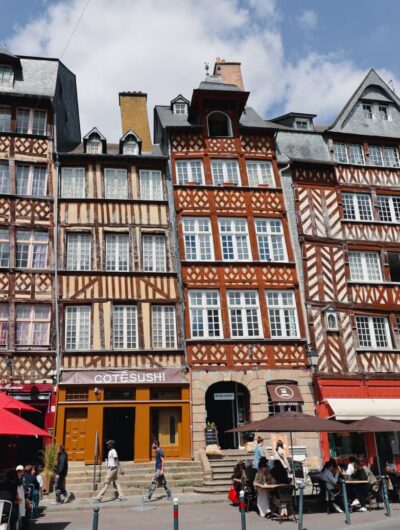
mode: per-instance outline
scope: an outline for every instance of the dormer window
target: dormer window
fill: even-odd
[[[13,77],[13,71],[11,66],[9,65],[0,65],[0,88],[10,88],[12,87]]]
[[[86,149],[86,153],[91,154],[101,154],[102,152],[102,147],[100,139],[97,139],[93,138],[87,142]]]
[[[186,103],[182,102],[176,102],[173,106],[173,113],[177,115],[187,115],[188,113],[188,106]]]
[[[311,129],[310,128],[310,124],[309,120],[301,119],[295,119],[294,125],[296,129],[307,130]]]
[[[128,155],[137,155],[139,154],[139,150],[138,145],[135,141],[126,141],[123,145],[123,154]]]
[[[386,105],[379,105],[378,107],[378,111],[380,119],[386,121],[388,121],[389,117],[388,108]]]
[[[209,137],[232,137],[232,130],[231,121],[229,117],[225,113],[216,111],[209,114],[207,119],[208,123],[208,131]]]
[[[368,104],[364,104],[362,105],[364,117],[367,119],[373,119],[372,105]]]

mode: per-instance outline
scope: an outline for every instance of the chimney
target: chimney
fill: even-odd
[[[119,93],[119,103],[121,112],[122,132],[123,136],[130,128],[139,136],[142,141],[142,151],[147,152],[152,152],[152,143],[150,133],[147,109],[147,94],[139,91],[140,92],[123,92]]]
[[[238,86],[244,92],[244,88],[243,81],[241,71],[241,62],[226,62],[225,60],[218,57],[215,62],[213,75],[220,75],[224,83],[232,84]]]

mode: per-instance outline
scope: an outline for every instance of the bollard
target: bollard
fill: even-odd
[[[382,481],[383,498],[386,509],[386,516],[391,517],[391,509],[388,495],[387,486],[387,476],[383,475],[381,479]]]
[[[173,501],[173,516],[174,526],[174,530],[179,530],[179,511],[178,498],[174,498]]]
[[[246,514],[245,495],[243,490],[241,490],[240,493],[240,503],[241,523],[241,530],[246,530]]]
[[[305,485],[303,482],[299,484],[299,488],[300,492],[299,495],[298,516],[298,530],[303,530],[303,523],[304,503],[304,491]]]
[[[95,506],[93,510],[93,515],[92,530],[98,530],[99,512],[99,507],[97,506]]]
[[[347,490],[345,480],[341,479],[342,487],[343,499],[345,514],[345,522],[346,524],[351,525],[351,521],[349,507],[348,501]]]

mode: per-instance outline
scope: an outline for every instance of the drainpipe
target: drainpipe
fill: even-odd
[[[54,269],[55,313],[56,344],[56,384],[58,385],[60,380],[61,364],[60,339],[59,318],[59,290],[58,267],[58,202],[59,192],[60,170],[60,163],[57,142],[57,116],[55,110],[53,110],[54,120],[54,146],[55,160],[56,174],[54,196]]]

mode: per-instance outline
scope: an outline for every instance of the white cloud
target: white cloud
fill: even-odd
[[[299,23],[303,30],[308,31],[314,30],[317,26],[318,22],[318,18],[317,13],[313,10],[304,10],[297,18],[298,23]]]
[[[129,90],[145,90],[149,96],[149,113],[151,122],[154,104],[168,104],[179,92],[190,98],[192,91],[204,77],[204,62],[209,61],[211,68],[216,57],[241,61],[245,86],[251,93],[250,102],[262,116],[270,116],[276,109],[317,112],[325,119],[337,113],[344,102],[350,96],[365,73],[339,58],[311,53],[292,64],[286,59],[279,22],[282,18],[275,0],[249,0],[245,2],[237,0],[153,0],[92,0],[61,60],[77,75],[82,131],[83,135],[96,124],[109,140],[114,141],[121,136],[118,102],[118,92]],[[59,57],[83,8],[83,0],[62,0],[55,4],[49,4],[36,19],[18,30],[9,46],[14,53]]]

